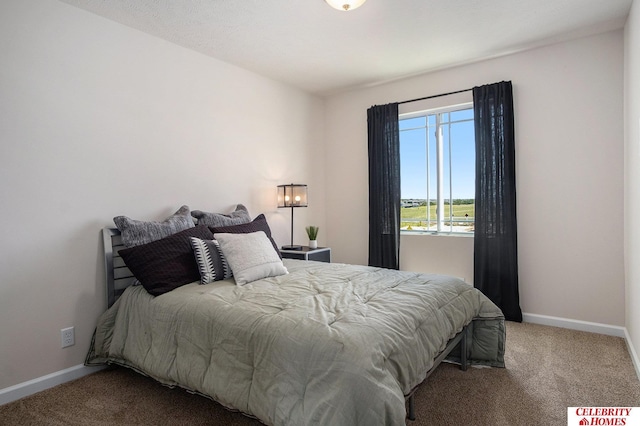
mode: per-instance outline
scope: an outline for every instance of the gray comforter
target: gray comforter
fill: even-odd
[[[110,362],[134,368],[167,385],[177,385],[209,396],[225,406],[252,415],[269,425],[399,425],[405,423],[405,396],[424,379],[436,356],[465,325],[472,322],[468,349],[469,363],[504,367],[505,326],[502,312],[481,293],[466,283],[450,277],[401,272],[362,266],[285,260],[289,275],[260,280],[239,288],[232,279],[206,285],[190,284],[158,297],[150,296],[141,286],[129,287],[118,301],[99,319],[93,343],[87,358],[89,364]]]

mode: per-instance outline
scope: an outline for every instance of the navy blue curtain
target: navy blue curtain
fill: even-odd
[[[501,308],[507,320],[522,322],[522,314],[519,303],[516,205],[515,138],[512,82],[502,82],[473,88],[476,154],[475,232],[474,237],[474,285]]]
[[[393,269],[399,269],[400,213],[400,161],[398,109],[398,103],[374,106],[367,110],[369,166],[369,265]]]

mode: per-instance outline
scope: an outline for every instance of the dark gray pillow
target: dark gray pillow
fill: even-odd
[[[235,212],[228,214],[204,212],[199,210],[195,210],[191,212],[191,215],[198,220],[198,225],[205,225],[211,227],[217,227],[238,225],[251,222],[251,218],[247,209],[243,204],[237,204]]]
[[[121,232],[123,243],[126,247],[132,247],[156,241],[184,230],[195,226],[193,219],[190,214],[189,206],[183,205],[176,213],[161,222],[151,221],[142,221],[131,219],[125,216],[118,216],[113,219],[116,226]]]
[[[201,284],[207,284],[216,281],[233,277],[232,271],[221,250],[218,241],[214,240],[205,240],[195,237],[190,237],[191,243],[199,269],[201,280]]]
[[[127,266],[150,294],[156,296],[163,294],[183,285],[201,280],[199,270],[191,245],[190,236],[206,240],[213,239],[213,235],[206,226],[197,226],[182,231],[167,237],[145,244],[129,248],[121,249],[119,253]]]

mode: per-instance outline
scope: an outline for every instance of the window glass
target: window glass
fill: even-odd
[[[455,108],[443,109],[416,114],[400,119],[401,179],[401,231],[464,233],[472,233],[474,225],[475,171],[475,148],[473,116],[473,109],[470,104]]]
[[[401,130],[405,130],[413,128],[425,127],[426,123],[426,117],[414,117],[416,118],[412,118],[401,120],[399,122],[399,129]]]
[[[452,111],[450,115],[451,115],[451,121],[466,120],[473,120],[474,118],[474,112],[472,108],[471,109],[467,109],[456,111]]]

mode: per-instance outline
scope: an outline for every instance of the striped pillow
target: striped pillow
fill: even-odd
[[[205,240],[195,237],[191,237],[191,243],[199,269],[201,280],[201,284],[207,284],[216,281],[233,277],[232,271],[223,255],[218,242],[215,240]]]

